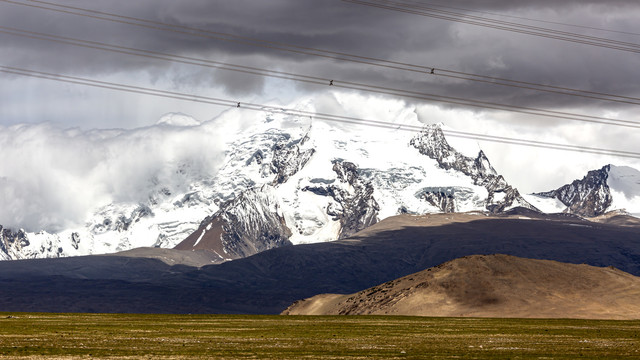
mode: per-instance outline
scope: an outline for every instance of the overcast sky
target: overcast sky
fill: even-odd
[[[640,98],[640,54],[555,40],[359,5],[335,0],[107,0],[103,1],[55,0],[56,3],[230,34],[443,69]],[[639,106],[471,82],[345,62],[168,31],[140,27],[0,2],[0,26],[166,53],[320,77],[468,99],[620,119],[640,122]],[[1,65],[17,67],[241,101],[292,103],[304,97],[323,96],[339,90],[325,85],[311,85],[84,48],[0,33]],[[91,88],[0,73],[0,131],[11,132],[12,125],[47,123],[51,129],[77,128],[81,131],[117,128],[132,129],[154,125],[165,113],[181,112],[202,121],[212,119],[225,108],[208,105]],[[405,98],[406,106],[414,109],[424,123],[441,122],[463,131],[639,152],[640,129],[539,117]],[[640,6],[636,0],[569,0],[561,1],[488,0],[439,2],[478,16],[640,44]],[[586,171],[611,163],[640,167],[639,160],[571,153],[489,143],[481,143],[494,165],[510,182],[526,191],[547,190],[584,175]],[[50,5],[26,0],[15,1],[40,6]],[[11,170],[0,165],[1,176]],[[564,26],[549,21],[579,26]]]

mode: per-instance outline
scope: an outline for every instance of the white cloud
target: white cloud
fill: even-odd
[[[164,186],[172,191],[184,190],[185,178],[205,178],[214,175],[224,153],[220,143],[221,135],[216,130],[216,122],[208,122],[201,125],[185,127],[163,124],[132,130],[97,130],[86,132],[75,130],[62,130],[49,124],[23,125],[0,128],[0,145],[1,151],[0,169],[0,224],[10,227],[21,227],[31,231],[47,230],[54,231],[82,223],[90,210],[112,202],[139,202],[147,200],[150,193]]]

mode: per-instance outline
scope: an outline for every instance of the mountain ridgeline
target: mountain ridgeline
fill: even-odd
[[[558,199],[565,205],[571,213],[587,217],[592,217],[604,214],[608,210],[612,203],[612,197],[609,185],[607,183],[611,166],[607,165],[601,169],[590,171],[582,180],[576,180],[570,184],[565,185],[557,189],[548,192],[538,193],[539,196]]]
[[[196,231],[175,247],[176,250],[204,250],[212,252],[219,257],[216,262],[221,262],[249,256],[272,248],[291,245],[288,239],[291,233],[286,225],[272,187],[268,184],[258,188],[254,188],[243,192],[237,197],[222,204],[217,212],[204,220]]]
[[[531,201],[564,204],[557,210],[588,217],[597,216],[615,209],[639,212],[630,208],[640,194],[640,173],[630,168],[609,166],[589,173],[584,179],[548,192],[524,196],[493,168],[484,152],[479,149],[473,154],[460,152],[449,144],[440,125],[428,125],[418,134],[401,131],[373,131],[362,134],[346,131],[336,125],[284,114],[272,113],[263,120],[229,138],[227,155],[217,174],[207,177],[183,164],[179,166],[180,192],[157,183],[151,190],[147,202],[115,203],[95,209],[83,226],[52,233],[0,228],[0,260],[63,257],[119,252],[142,247],[175,248],[181,250],[206,250],[215,254],[213,262],[221,262],[244,257],[281,246],[329,241],[346,238],[386,218],[401,214],[452,213],[475,211],[498,214],[517,208],[541,212]]]
[[[536,209],[519,194],[518,190],[509,185],[502,176],[497,173],[490,163],[484,152],[480,151],[476,159],[465,156],[450,146],[446,140],[440,127],[427,127],[420,135],[411,140],[411,144],[424,155],[436,160],[442,169],[457,171],[471,178],[476,185],[486,188],[488,195],[486,199],[485,209],[492,213],[499,213],[517,206],[532,209]],[[447,193],[426,191],[421,194],[426,200],[438,204],[442,212],[456,212],[456,198],[453,190]]]

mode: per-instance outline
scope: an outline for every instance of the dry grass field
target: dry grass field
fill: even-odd
[[[439,359],[458,358],[488,359],[503,358],[593,358],[640,358],[640,321],[443,318],[364,316],[332,317],[201,315],[32,314],[22,313],[2,313],[0,317],[0,358],[40,359],[99,358],[122,359],[152,358],[157,359],[210,358],[227,359],[408,359],[433,358]]]

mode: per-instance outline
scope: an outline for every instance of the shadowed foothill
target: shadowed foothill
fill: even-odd
[[[103,256],[0,262],[0,310],[9,311],[172,313],[232,313],[279,314],[295,301],[326,293],[351,294],[464,256],[501,253],[514,256],[604,267],[612,266],[636,276],[640,274],[640,229],[633,226],[619,226],[590,222],[571,216],[526,214],[491,216],[480,213],[463,214],[401,215],[386,219],[346,239],[333,242],[283,247],[270,250],[246,258],[208,266],[195,266],[187,264],[168,265],[166,261],[141,257]],[[509,272],[505,263],[502,272]]]

